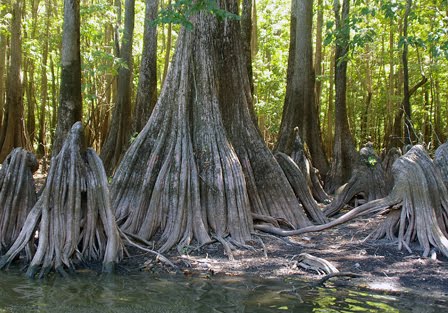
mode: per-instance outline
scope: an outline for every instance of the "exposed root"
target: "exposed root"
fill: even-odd
[[[21,148],[16,148],[5,159],[0,170],[0,254],[9,248],[17,238],[24,224],[27,215],[37,200],[34,181],[33,174],[38,168],[38,162],[33,154]]]
[[[357,195],[362,194],[366,201],[370,201],[385,197],[389,191],[386,187],[386,180],[384,171],[380,160],[370,144],[360,150],[360,162],[358,167],[354,171],[348,183],[343,186],[341,191],[338,192],[334,200],[326,207],[324,211],[327,216],[332,216],[336,214]]]
[[[121,236],[125,239],[128,244],[141,250],[155,255],[156,256],[156,260],[158,260],[167,265],[171,267],[175,270],[177,271],[178,267],[167,258],[160,253],[151,249],[147,248],[144,247],[136,243],[130,239],[128,235],[127,235],[122,231],[120,231]],[[138,239],[143,241],[145,241],[142,239]]]
[[[314,198],[320,203],[324,203],[329,202],[330,198],[323,188],[319,175],[319,171],[313,167],[312,162],[310,162],[310,157],[305,148],[303,144],[298,131],[298,127],[294,128],[295,134],[295,139],[291,156],[292,160],[296,163],[306,180],[306,183]]]
[[[223,238],[219,236],[213,236],[213,238],[214,238],[222,244],[224,248],[225,253],[230,261],[234,261],[235,260],[233,254],[232,250],[234,250],[232,245],[227,241]]]
[[[279,220],[275,218],[270,216],[258,214],[252,213],[252,217],[255,223],[256,222],[260,222],[260,221],[271,224],[276,227],[280,227],[280,225],[278,221]]]
[[[285,154],[281,152],[277,152],[275,156],[277,160],[282,168],[287,178],[297,197],[300,201],[305,211],[316,223],[323,224],[328,221],[324,214],[317,204],[313,197],[308,185],[306,179],[299,168],[296,164],[290,157]]]
[[[365,214],[372,213],[389,212],[383,225],[373,234],[372,238],[380,238],[384,236],[388,238],[397,238],[399,250],[404,247],[410,251],[410,245],[411,241],[417,240],[423,249],[423,257],[429,256],[432,248],[438,249],[443,255],[448,256],[448,192],[441,176],[422,146],[415,146],[394,163],[393,170],[395,184],[393,190],[387,197],[371,201],[356,208],[327,224],[286,231],[267,225],[255,225],[256,229],[273,233],[282,236],[298,235],[303,233],[320,231],[340,224]],[[393,211],[399,210],[399,214]]]
[[[448,188],[448,142],[439,146],[435,153],[434,159],[434,163],[440,174],[444,182],[446,187]]]
[[[103,260],[103,272],[113,271],[114,266],[122,257],[123,250],[117,227],[110,206],[106,176],[100,160],[93,150],[88,149],[83,153],[81,149],[82,125],[78,122],[72,128],[59,154],[53,158],[47,180],[41,196],[28,215],[23,227],[17,239],[8,251],[0,260],[0,268],[6,267],[24,248],[28,255],[28,259],[32,259],[27,270],[27,275],[32,278],[40,271],[39,277],[46,276],[52,269],[62,275],[66,275],[66,270],[73,271],[75,262]],[[29,243],[34,241],[34,234],[38,229],[38,238],[36,251],[26,248]]]

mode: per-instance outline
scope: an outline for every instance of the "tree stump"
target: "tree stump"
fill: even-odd
[[[293,148],[291,155],[292,160],[296,163],[299,168],[304,176],[305,176],[308,187],[311,191],[313,196],[319,203],[323,203],[328,202],[330,198],[323,188],[319,175],[318,169],[314,168],[310,159],[309,153],[305,149],[298,131],[298,126],[294,130],[295,134],[295,138]]]
[[[324,209],[326,216],[332,216],[336,214],[357,195],[361,195],[367,202],[377,199],[385,197],[391,189],[386,189],[386,180],[384,171],[380,160],[373,149],[372,144],[368,144],[359,151],[360,161],[348,183],[346,183],[336,195],[334,200]]]
[[[17,239],[8,251],[0,260],[0,268],[4,268],[31,242],[37,237],[36,249],[26,251],[30,263],[26,275],[33,278],[40,269],[39,277],[43,277],[53,269],[62,275],[66,275],[65,269],[74,270],[76,262],[95,261],[103,261],[103,271],[108,272],[112,271],[115,263],[121,259],[123,247],[110,205],[109,195],[106,175],[100,159],[92,149],[82,150],[81,144],[82,130],[81,122],[77,122],[73,126],[58,155],[53,158],[47,180],[40,197],[29,213],[22,229]]]
[[[24,223],[27,215],[36,202],[36,194],[33,173],[38,169],[38,162],[33,154],[21,148],[15,148],[5,159],[0,170],[0,254],[9,248],[17,238]]]

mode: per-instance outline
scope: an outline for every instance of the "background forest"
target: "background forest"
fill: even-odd
[[[351,34],[347,42],[349,52],[343,59],[348,62],[347,77],[347,115],[351,131],[357,148],[370,139],[378,150],[385,148],[391,136],[396,136],[403,146],[402,135],[394,135],[392,130],[397,113],[402,110],[404,77],[403,64],[403,50],[406,45],[409,82],[410,95],[412,131],[414,142],[424,142],[433,147],[445,142],[448,131],[448,0],[350,0],[351,8],[344,27],[336,29],[334,6],[337,1],[315,0],[313,4],[313,23],[312,34],[315,83],[315,102],[322,135],[323,147],[328,158],[332,155],[335,123],[334,109],[335,93],[335,61],[335,46],[341,39],[341,33]],[[133,122],[132,130],[126,140],[131,141],[142,126],[135,126],[137,117],[141,116],[135,108],[143,56],[147,53],[144,46],[145,8],[151,5],[160,11],[159,24],[152,23],[151,28],[157,29],[156,70],[157,92],[161,89],[180,28],[181,17],[163,15],[164,10],[171,4],[169,0],[154,1],[80,0],[80,40],[81,50],[83,121],[86,131],[87,144],[99,151],[105,143],[108,130],[111,125],[112,112],[120,93],[117,79],[121,68],[130,69],[129,99],[125,99],[132,109],[126,113]],[[62,0],[2,0],[0,11],[0,111],[2,159],[12,150],[5,143],[8,111],[16,110],[21,117],[16,123],[24,127],[16,127],[15,132],[22,132],[25,147],[37,153],[40,158],[50,155],[56,127],[61,77],[61,53],[64,4]],[[259,126],[265,140],[273,148],[279,132],[286,90],[290,33],[291,1],[283,0],[241,1],[242,11],[249,9],[252,21],[250,46],[253,68],[253,98]],[[131,54],[129,60],[122,55],[125,49],[126,17],[129,13],[134,15],[133,35],[130,41]],[[8,107],[8,99],[13,99],[16,92],[18,101]],[[125,10],[125,5],[135,5],[135,10]],[[19,53],[21,61],[14,60]]]

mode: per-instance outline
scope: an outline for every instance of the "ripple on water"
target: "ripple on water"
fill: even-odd
[[[22,273],[12,271],[10,272],[0,272],[0,313],[37,312],[41,313],[64,312],[114,313],[165,312],[173,313],[246,312],[268,313],[273,312],[421,312],[432,312],[448,311],[447,299],[427,299],[423,303],[413,295],[387,294],[374,291],[365,291],[342,288],[304,288],[304,283],[296,280],[271,280],[251,278],[219,278],[203,279],[180,276],[154,277],[146,274],[123,276],[116,275],[100,276],[89,273],[83,273],[68,279],[53,277],[43,280],[27,280]]]

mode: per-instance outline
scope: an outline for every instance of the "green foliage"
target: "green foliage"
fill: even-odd
[[[286,75],[288,60],[289,39],[290,1],[285,0],[275,1],[270,1],[264,0],[257,3],[258,14],[258,51],[253,61],[254,65],[254,80],[256,88],[255,95],[255,107],[258,114],[264,120],[267,130],[275,136],[279,130],[286,88]]]
[[[233,13],[227,11],[220,8],[215,0],[201,0],[197,1],[193,0],[177,0],[166,8],[159,11],[159,16],[154,22],[154,24],[165,24],[170,23],[182,25],[188,29],[192,29],[193,25],[190,20],[191,16],[192,16],[201,12],[207,12],[214,15],[220,19],[234,19],[238,20],[239,16]]]

